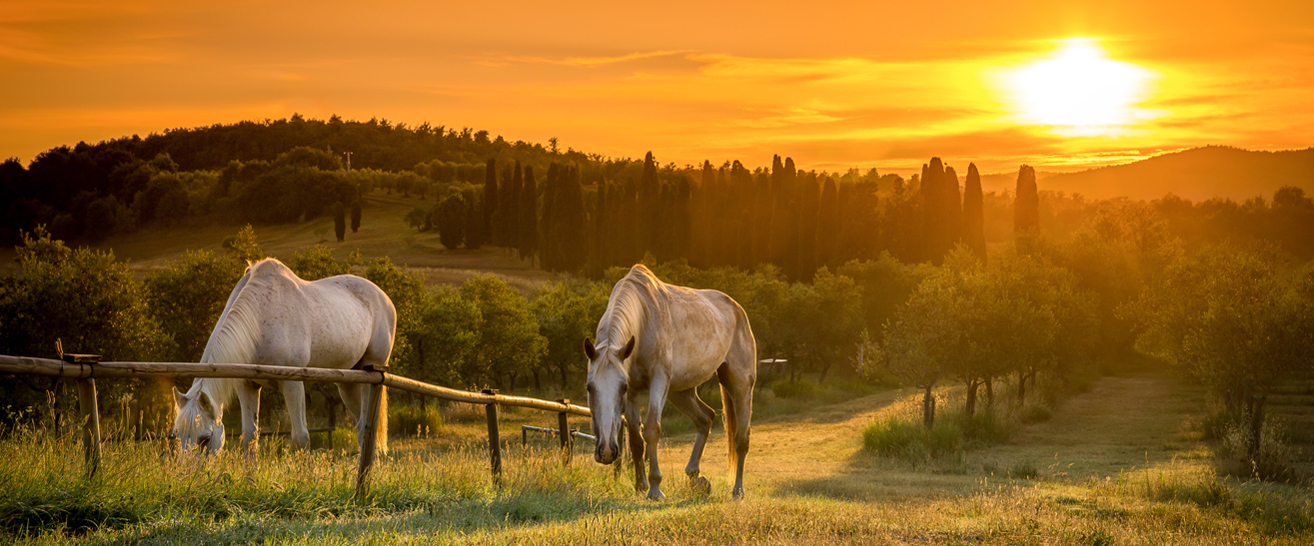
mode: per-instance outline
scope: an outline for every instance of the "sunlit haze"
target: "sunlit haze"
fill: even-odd
[[[1074,135],[1116,134],[1119,130],[1133,125],[1144,116],[1136,107],[1146,94],[1146,86],[1152,75],[1150,71],[1136,65],[1108,58],[1105,51],[1093,40],[1078,38],[1064,41],[1062,47],[1049,57],[1027,65],[1009,74],[1008,82],[1022,122],[1051,126]]]
[[[953,0],[914,3],[670,2],[655,4],[502,2],[371,4],[332,2],[309,4],[136,2],[2,2],[0,14],[0,156],[28,161],[48,147],[193,126],[304,115],[484,129],[512,141],[544,142],[556,136],[563,147],[614,157],[639,157],[652,150],[660,162],[681,165],[737,159],[750,166],[767,165],[773,153],[794,157],[802,168],[834,170],[860,166],[910,174],[934,154],[957,162],[975,161],[986,172],[1014,171],[1023,162],[1051,171],[1073,170],[1210,144],[1265,150],[1306,149],[1314,132],[1314,2],[1016,2],[1000,4]]]

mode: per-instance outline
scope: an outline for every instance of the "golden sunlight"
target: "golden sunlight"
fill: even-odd
[[[1053,126],[1063,132],[1085,135],[1114,133],[1147,116],[1146,111],[1135,108],[1146,93],[1154,73],[1147,68],[1109,58],[1106,51],[1091,38],[1073,38],[1062,41],[1063,47],[1044,59],[1023,66],[1006,74],[1006,87],[1014,99],[1017,113],[1026,123]]]

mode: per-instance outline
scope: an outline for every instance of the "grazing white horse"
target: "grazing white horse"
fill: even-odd
[[[252,263],[231,293],[201,358],[201,363],[241,363],[296,367],[314,367],[344,369],[386,364],[393,344],[396,320],[395,307],[384,292],[368,280],[352,275],[341,275],[310,282],[301,279],[282,263],[271,258]],[[174,389],[177,415],[172,433],[179,438],[184,454],[197,446],[211,453],[220,451],[224,443],[223,411],[236,393],[242,410],[243,445],[249,455],[256,441],[260,388],[270,382],[235,379],[203,378],[195,380],[186,394]],[[281,386],[292,426],[291,439],[293,446],[306,447],[309,443],[303,382],[282,380]],[[356,416],[359,442],[369,385],[340,383],[337,387],[349,412]],[[376,446],[386,454],[387,408],[384,388]]]
[[[695,423],[696,437],[686,473],[698,488],[711,488],[707,480],[699,475],[700,460],[716,412],[700,399],[695,388],[715,374],[721,389],[730,468],[734,471],[733,497],[742,499],[744,462],[748,450],[753,390],[756,378],[756,344],[746,315],[740,305],[721,291],[696,290],[664,283],[643,265],[635,265],[613,288],[607,308],[596,330],[597,343],[585,338],[584,349],[589,361],[587,388],[596,438],[595,461],[610,465],[619,454],[617,439],[623,422],[628,429],[636,472],[636,491],[649,487],[647,497],[656,500],[663,499],[658,454],[661,415],[667,399]],[[649,390],[648,405],[641,428],[637,395],[642,390]],[[644,471],[645,443],[650,469],[645,480]]]

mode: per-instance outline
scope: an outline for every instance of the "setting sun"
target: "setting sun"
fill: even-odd
[[[1145,96],[1152,71],[1137,65],[1108,58],[1107,53],[1094,39],[1074,38],[1063,41],[1064,46],[1045,59],[1026,65],[1007,75],[1007,85],[1015,101],[1019,116],[1027,123],[1054,126],[1059,129],[1082,134],[1108,133],[1124,128],[1146,115],[1135,107]]]

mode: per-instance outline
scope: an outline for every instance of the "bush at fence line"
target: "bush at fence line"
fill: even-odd
[[[441,430],[445,422],[443,414],[437,403],[431,403],[424,406],[416,405],[394,405],[389,408],[389,435],[395,437],[427,437],[431,434],[436,434]]]

